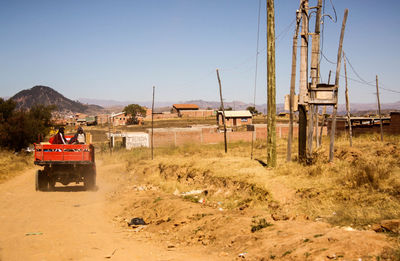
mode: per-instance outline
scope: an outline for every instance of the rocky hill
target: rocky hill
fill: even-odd
[[[63,112],[90,112],[103,109],[101,106],[84,104],[67,98],[58,92],[51,88],[46,86],[35,86],[30,89],[22,90],[10,98],[17,102],[17,107],[19,108],[28,109],[34,105],[38,104],[49,105],[56,105],[58,111]]]

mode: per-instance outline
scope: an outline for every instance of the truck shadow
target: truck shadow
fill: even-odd
[[[91,192],[96,191],[98,190],[98,186],[91,190],[85,190],[87,189],[83,186],[75,185],[77,186],[57,186],[52,189],[50,189],[46,192],[79,192],[84,191]]]

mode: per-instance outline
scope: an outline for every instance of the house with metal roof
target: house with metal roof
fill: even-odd
[[[244,125],[248,125],[252,124],[252,115],[250,111],[246,110],[242,110],[240,111],[225,111],[225,122],[227,127],[235,127]],[[217,116],[217,122],[219,126],[223,126],[223,111],[218,111]]]

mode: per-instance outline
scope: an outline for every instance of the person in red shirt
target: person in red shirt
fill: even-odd
[[[66,139],[64,135],[64,129],[65,131],[64,127],[60,127],[57,134],[52,138],[51,144],[67,144]]]

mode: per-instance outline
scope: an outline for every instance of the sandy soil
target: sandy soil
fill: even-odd
[[[0,260],[185,260],[235,260],[239,259],[254,260],[360,260],[375,260],[380,253],[391,244],[385,235],[369,231],[358,231],[347,228],[333,227],[326,223],[308,220],[304,217],[271,217],[261,210],[247,209],[221,210],[219,206],[191,202],[175,195],[167,194],[156,188],[148,185],[142,186],[139,179],[126,182],[120,173],[114,173],[113,165],[104,167],[98,163],[98,190],[91,192],[83,191],[81,186],[58,187],[54,192],[37,192],[34,188],[34,168],[5,183],[0,185]],[[292,199],[291,192],[275,184],[275,194],[281,198],[280,206],[285,206]],[[133,217],[143,217],[149,226],[132,229],[125,223]],[[250,228],[262,217],[271,225],[253,233]]]
[[[106,199],[106,194],[115,187],[104,179],[104,172],[98,169],[98,190],[94,192],[83,191],[81,186],[60,187],[56,192],[37,192],[34,188],[34,168],[5,183],[0,185],[0,260],[100,260],[104,259],[117,260],[213,260],[200,248],[182,249],[177,250],[161,247],[150,240],[137,239],[130,237],[123,227],[117,226],[111,221]]]

